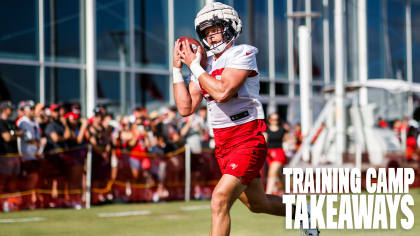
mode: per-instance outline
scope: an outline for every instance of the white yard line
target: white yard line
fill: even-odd
[[[20,218],[4,219],[0,219],[0,223],[8,223],[25,222],[37,222],[46,220],[46,218],[40,217],[33,217],[31,218]]]
[[[196,205],[192,206],[184,206],[179,208],[183,211],[190,211],[201,210],[205,210],[210,209],[210,205]]]
[[[99,213],[98,216],[99,217],[103,218],[108,217],[118,217],[131,216],[146,215],[150,215],[151,213],[151,211],[150,211],[144,210],[146,211],[128,211],[122,212],[104,213]]]

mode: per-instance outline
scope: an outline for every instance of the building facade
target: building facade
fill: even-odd
[[[10,100],[14,103],[29,99],[46,104],[62,102],[80,103],[85,114],[90,112],[89,102],[93,94],[96,103],[107,105],[115,113],[129,113],[136,105],[142,105],[152,110],[164,105],[173,103],[170,77],[173,43],[180,36],[196,37],[194,30],[194,18],[199,9],[205,4],[206,0],[75,0],[71,1],[43,0],[0,1],[1,22],[0,41],[0,100]],[[278,111],[282,117],[292,123],[300,121],[299,103],[298,27],[305,24],[311,29],[312,75],[312,102],[314,113],[318,113],[325,101],[321,89],[335,81],[335,15],[335,4],[338,0],[224,0],[220,2],[234,6],[243,21],[243,31],[237,42],[251,44],[258,48],[257,60],[261,76],[261,89],[262,101],[267,111]],[[388,78],[405,80],[409,82],[420,82],[420,0],[342,0],[344,8],[345,81],[356,81],[365,77],[369,79]],[[365,45],[366,50],[358,50]],[[365,57],[365,63],[359,63]]]

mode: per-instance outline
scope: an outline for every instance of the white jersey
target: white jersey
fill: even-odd
[[[190,80],[194,82],[200,87],[203,97],[206,99],[209,113],[209,121],[213,129],[214,128],[221,128],[230,127],[246,123],[258,119],[264,119],[264,114],[262,105],[259,99],[259,74],[256,61],[256,54],[258,53],[258,49],[252,46],[246,44],[229,47],[216,61],[212,55],[208,59],[206,72],[220,81],[223,69],[228,68],[248,70],[252,71],[236,95],[234,96],[228,101],[224,103],[218,103],[203,89],[196,78],[192,75]]]

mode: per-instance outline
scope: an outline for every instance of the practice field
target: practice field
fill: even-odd
[[[174,202],[154,204],[145,203],[141,204],[107,205],[94,207],[90,210],[56,209],[25,211],[0,214],[0,236],[10,236],[20,235],[37,236],[59,235],[84,236],[100,236],[161,235],[179,236],[192,235],[208,235],[211,219],[209,205],[209,201],[193,201],[188,203],[182,202]],[[238,200],[232,210],[232,224],[231,235],[242,236],[276,235],[295,236],[299,235],[299,230],[285,230],[285,221],[284,217],[278,217],[261,214],[251,214]],[[420,235],[420,188],[410,191],[415,200],[415,205],[411,208],[415,215],[415,226],[409,231],[401,229],[401,225],[397,224],[398,230],[348,230],[344,231],[330,230],[322,230],[320,235],[397,235]]]

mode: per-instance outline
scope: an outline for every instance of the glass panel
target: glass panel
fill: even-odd
[[[329,6],[328,10],[329,20],[329,36],[330,48],[329,46],[330,54],[330,83],[333,83],[335,80],[335,41],[334,32],[335,34],[334,25],[334,1],[328,1],[328,6]]]
[[[313,80],[322,80],[324,76],[324,62],[323,49],[324,51],[323,42],[323,30],[322,17],[318,17],[316,18],[312,18],[312,70]],[[311,3],[311,11],[317,13],[322,14],[323,9],[322,0],[312,0]]]
[[[80,74],[80,70],[74,69],[68,69],[48,67],[45,70],[45,83],[46,99],[47,103],[81,103],[81,95]]]
[[[139,104],[145,107],[149,110],[154,110],[159,108],[163,105],[169,103],[169,77],[165,75],[140,74],[136,74],[135,83],[135,98],[136,104]]]
[[[270,91],[269,87],[270,83],[268,82],[266,82],[260,81],[260,89],[259,94],[262,95],[269,95],[269,91]]]
[[[295,84],[294,87],[295,92],[294,90],[295,96],[300,96],[300,88],[299,84]]]
[[[39,101],[39,78],[38,67],[30,66],[25,66],[4,64],[0,64],[0,100],[10,100],[16,105],[19,101],[26,100],[33,100],[37,102]]]
[[[293,40],[294,66],[295,80],[299,81],[300,77],[299,70],[299,48],[298,33],[298,29],[300,25],[304,25],[305,23],[305,19],[303,18],[297,18],[293,20]],[[303,12],[305,11],[305,1],[301,0],[294,0],[293,3],[293,10],[294,12],[298,11]]]
[[[129,100],[130,96],[130,92],[129,73],[122,72],[98,71],[97,74],[97,90],[98,104],[102,104],[106,107],[108,111],[114,114],[128,114],[130,109],[130,104]]]
[[[187,36],[192,37],[198,39],[197,35],[194,28],[194,22],[196,15],[203,5],[202,1],[180,0],[175,0],[174,3],[174,19],[175,17],[174,24],[175,36],[175,40],[182,36]]]
[[[287,78],[288,59],[287,48],[287,19],[285,15],[287,11],[287,1],[274,1],[274,13],[275,47],[275,59],[276,77],[282,77]]]
[[[254,46],[258,48],[259,52],[257,55],[257,63],[261,76],[268,76],[268,36],[267,1],[252,1],[234,0],[234,8],[238,13],[242,21],[243,25],[242,32],[240,36],[236,42],[236,44],[249,44]]]
[[[103,0],[96,0],[96,32],[97,54],[98,64],[105,65],[120,65],[124,66],[129,65],[130,52],[129,47],[129,1]]]
[[[168,69],[168,17],[167,0],[135,0],[135,58],[136,64],[138,64],[142,67],[150,67]]]
[[[293,0],[293,10],[294,12],[299,11],[305,11],[305,0]]]
[[[371,1],[367,1],[368,45],[368,68],[369,78],[397,78],[406,79],[405,70],[406,72],[406,52],[405,23],[405,1],[395,1],[373,0]]]
[[[38,32],[38,13],[38,6],[37,1],[16,0],[12,1],[0,1],[0,23],[2,21],[0,33],[0,56],[7,58],[14,58],[37,59]]]
[[[282,122],[280,123],[287,122],[287,118],[288,106],[287,104],[280,104],[278,105],[277,106],[277,115],[278,113],[280,120],[281,118],[280,122]]]
[[[420,81],[420,2],[415,2],[415,4],[412,0],[412,8],[411,6],[412,12],[412,16],[411,20],[412,24],[412,48],[413,68],[413,81],[419,83]]]
[[[47,61],[55,61],[78,62],[80,61],[80,1],[66,1],[44,0],[44,4],[45,44],[45,57]]]
[[[288,84],[282,83],[276,83],[275,86],[275,93],[276,95],[280,95],[287,96],[288,94],[288,88],[289,90]]]
[[[346,52],[347,60],[346,58],[347,66],[347,81],[359,81],[358,72],[358,51],[357,44],[358,40],[357,27],[357,7],[353,1],[347,2],[345,20],[345,41],[346,49],[345,47]]]

